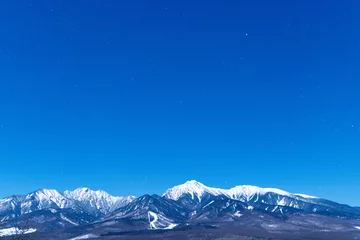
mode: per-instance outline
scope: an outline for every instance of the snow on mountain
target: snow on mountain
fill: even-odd
[[[301,198],[313,199],[317,199],[319,198],[314,196],[303,194],[293,194],[296,196],[303,197]]]
[[[5,221],[26,214],[45,209],[50,209],[54,213],[58,209],[72,209],[80,212],[84,211],[94,216],[99,216],[110,212],[131,202],[135,197],[131,196],[117,197],[111,195],[102,190],[94,191],[87,188],[79,188],[73,191],[65,191],[63,194],[56,190],[50,189],[40,189],[27,195],[13,196],[2,199],[0,199],[0,221]]]
[[[191,195],[192,200],[193,199],[197,198],[200,202],[203,195],[206,193],[216,196],[221,195],[227,195],[226,190],[215,188],[208,187],[201,183],[194,180],[190,180],[182,184],[169,189],[162,195],[168,199],[177,200],[184,195],[187,194]]]
[[[95,239],[99,237],[99,236],[92,234],[84,234],[86,235],[82,235],[74,238],[68,239],[71,240],[76,240],[91,239]]]
[[[2,199],[0,199],[0,222],[19,216],[21,214],[19,202],[21,201],[21,197],[15,196],[11,196],[13,197],[9,197]]]
[[[290,197],[294,197],[298,196],[304,198],[317,198],[302,194],[293,194],[279,189],[273,188],[262,188],[255,186],[245,185],[239,186],[229,189],[224,189],[208,187],[201,183],[194,180],[184,182],[186,183],[182,184],[169,189],[162,195],[169,199],[176,200],[185,195],[190,195],[192,199],[197,198],[201,203],[201,197],[206,193],[215,196],[223,195],[235,200],[248,201],[254,197],[256,197],[270,193],[273,193],[281,196]]]
[[[266,217],[272,220],[277,219],[283,220],[296,216],[303,217],[307,216],[330,217],[335,219],[360,220],[360,209],[303,194],[294,194],[275,188],[263,188],[247,185],[238,186],[228,189],[224,189],[209,187],[194,180],[168,189],[162,196],[146,194],[138,198],[130,196],[124,197],[115,197],[101,190],[94,191],[87,188],[79,188],[72,191],[59,192],[51,189],[41,189],[26,195],[12,196],[0,200],[0,221],[6,221],[6,228],[21,226],[18,224],[27,221],[38,232],[50,231],[55,228],[81,227],[87,224],[93,224],[104,227],[112,225],[129,230],[166,229],[171,229],[177,226],[184,226],[191,223],[242,221],[247,221],[253,217]],[[85,239],[87,236],[77,234]],[[355,227],[360,225],[354,222]]]
[[[146,195],[140,197],[136,199],[130,203],[116,210],[109,216],[111,219],[116,218],[138,218],[140,217],[148,219],[148,212],[150,211],[158,214],[164,216],[175,217],[180,218],[185,216],[186,210],[179,204],[172,200],[167,199],[156,195],[150,195],[146,194]]]
[[[230,198],[238,200],[250,200],[253,196],[258,195],[264,195],[268,193],[274,193],[283,196],[292,196],[292,194],[282,190],[274,188],[262,188],[254,186],[247,185],[243,185],[241,186],[237,186],[228,190],[225,190],[226,193]]]
[[[120,222],[127,225],[130,223],[133,227],[136,226],[136,229],[153,229],[172,229],[181,223],[186,222],[188,215],[189,211],[180,204],[175,201],[156,195],[149,195],[147,194],[136,199],[127,205],[114,211],[114,212],[99,221],[104,221],[107,223],[118,224]],[[133,220],[136,224],[131,223]]]
[[[21,209],[21,214],[24,214],[39,210],[51,208],[72,208],[76,206],[76,203],[70,199],[69,199],[64,196],[59,192],[55,190],[49,189],[41,189],[34,192],[27,195],[26,195],[25,199],[21,201],[20,205]]]
[[[22,230],[18,228],[12,227],[10,228],[0,229],[0,237],[4,237],[16,235],[20,235],[32,233],[36,232],[37,230],[33,228],[26,229]]]
[[[237,186],[233,188],[229,189],[212,188],[205,185],[194,180],[191,180],[167,190],[163,195],[165,198],[177,201],[186,206],[191,206],[191,209],[196,210],[197,206],[201,206],[205,203],[209,203],[215,197],[223,197],[243,202],[252,208],[262,209],[268,212],[284,214],[285,213],[293,213],[297,212],[322,214],[345,218],[356,218],[360,215],[360,210],[347,205],[341,204],[324,199],[302,194],[295,194],[274,188],[263,188],[247,185]]]
[[[72,191],[65,191],[64,194],[67,198],[75,200],[81,203],[82,207],[99,210],[101,213],[106,214],[129,203],[136,198],[133,196],[116,197],[111,195],[104,191],[100,190],[94,191],[88,188],[79,188]]]
[[[151,211],[149,211],[148,214],[149,224],[149,228],[154,230],[157,229],[172,229],[178,225],[171,220],[161,215],[155,213]]]

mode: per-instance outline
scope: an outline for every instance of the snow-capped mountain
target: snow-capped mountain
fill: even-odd
[[[59,192],[55,190],[49,189],[41,189],[36,191],[25,196],[24,200],[23,200],[19,202],[21,211],[21,215],[44,209],[54,208],[58,208],[62,209],[67,208],[76,208],[76,204],[73,200],[66,197]]]
[[[170,188],[164,193],[162,197],[155,195],[145,195],[136,199],[129,204],[116,210],[101,220],[106,226],[112,221],[140,221],[144,224],[142,228],[159,229],[167,229],[170,227],[192,223],[209,221],[216,222],[237,221],[240,217],[259,216],[267,215],[271,218],[286,220],[289,215],[312,214],[337,218],[354,219],[360,219],[360,212],[358,209],[319,198],[305,195],[294,194],[275,188],[263,188],[245,185],[236,187],[229,189],[224,189],[209,187],[195,180],[191,180],[177,186]]]
[[[360,208],[348,206],[324,199],[303,194],[295,194],[274,188],[263,188],[246,185],[238,186],[228,189],[224,189],[209,187],[195,180],[167,189],[162,196],[146,194],[137,198],[132,196],[116,197],[101,190],[94,191],[87,188],[79,188],[72,191],[59,192],[55,190],[41,189],[26,195],[12,196],[0,200],[0,221],[6,221],[9,227],[17,227],[24,223],[29,223],[37,229],[37,233],[53,231],[59,229],[76,228],[77,233],[82,233],[83,229],[93,229],[95,236],[99,232],[111,229],[122,229],[122,231],[133,231],[159,229],[167,230],[210,223],[223,224],[244,224],[248,226],[262,226],[262,221],[267,221],[267,225],[273,222],[289,227],[294,226],[293,222],[300,224],[308,218],[315,219],[321,222],[322,226],[327,229],[334,228],[327,223],[343,221],[347,228],[351,227],[352,221],[360,227]],[[305,227],[311,227],[312,222]],[[66,239],[73,235],[69,234]]]
[[[96,213],[98,211],[103,214],[107,214],[129,203],[135,199],[135,196],[123,196],[119,197],[113,196],[104,191],[100,190],[94,191],[88,188],[79,188],[72,191],[65,191],[63,194],[66,198],[74,200],[83,208],[90,212]]]
[[[49,189],[41,189],[34,192],[30,193],[26,195],[13,196],[5,198],[0,200],[0,221],[2,221],[21,216],[22,215],[37,211],[44,209],[55,209],[74,208],[74,209],[78,208],[75,202],[71,199],[66,198],[59,192],[55,190]]]
[[[305,203],[314,204],[319,204],[322,199],[302,194],[294,194],[275,188],[259,188],[261,187],[247,185],[237,186],[230,189],[224,189],[208,187],[201,183],[194,180],[186,182],[183,184],[168,189],[163,195],[163,197],[177,201],[189,198],[195,203],[201,203],[205,199],[209,198],[209,195],[214,196],[224,196],[231,199],[251,204],[261,203],[276,206],[283,206],[299,208]]]
[[[299,197],[305,199],[315,199],[318,197],[314,197],[303,194],[293,194],[279,189],[273,188],[262,188],[255,186],[247,185],[237,186],[233,188],[229,189],[224,189],[208,187],[201,183],[195,180],[191,180],[186,182],[185,183],[168,189],[163,195],[165,197],[169,199],[177,200],[185,195],[190,195],[192,199],[197,199],[200,203],[202,198],[205,194],[209,194],[215,196],[223,195],[235,200],[248,201],[255,197],[257,197],[271,193],[286,197],[290,197],[294,198]]]
[[[90,215],[97,216],[104,215],[131,202],[135,197],[131,196],[117,197],[111,195],[101,190],[95,191],[85,188],[79,188],[73,191],[66,191],[62,194],[56,190],[48,189],[41,189],[26,195],[14,196],[8,197],[0,200],[0,221],[3,221],[18,217],[22,215],[46,209],[71,209],[78,212],[85,212]]]
[[[215,188],[208,187],[201,183],[194,180],[190,180],[192,181],[188,181],[183,184],[170,188],[163,194],[163,197],[174,200],[178,200],[182,197],[188,195],[189,197],[190,195],[192,200],[196,200],[200,203],[202,198],[205,194],[209,194],[215,196],[223,195],[227,196],[226,190]]]
[[[222,196],[248,204],[250,208],[256,208],[275,213],[278,212],[282,213],[289,212],[315,213],[319,214],[330,215],[345,218],[350,218],[355,215],[356,217],[360,217],[360,211],[356,208],[334,202],[305,194],[295,194],[274,188],[262,188],[255,186],[246,185],[238,186],[228,189],[212,188],[194,180],[186,182],[183,184],[170,188],[163,194],[163,197],[177,201],[187,206],[192,205],[198,206],[209,200],[213,196]]]

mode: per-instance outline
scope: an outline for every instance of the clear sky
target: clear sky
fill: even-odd
[[[56,0],[28,1],[3,0],[0,6],[0,197],[29,192],[39,188],[72,189],[85,186],[95,189],[103,189],[114,195],[161,193],[170,187],[194,178],[210,186],[226,188],[244,184],[280,188],[292,192],[300,192],[327,198],[352,205],[360,205],[360,2],[327,0],[281,1],[210,1],[156,1],[93,1],[89,0],[65,1]]]

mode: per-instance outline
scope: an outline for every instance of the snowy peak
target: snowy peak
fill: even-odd
[[[94,191],[88,188],[79,188],[73,191],[66,191],[62,193],[56,190],[50,189],[40,189],[26,195],[14,196],[8,197],[0,200],[0,215],[4,215],[5,217],[0,218],[0,221],[16,217],[25,214],[45,209],[72,209],[80,212],[84,211],[94,216],[99,216],[106,214],[131,202],[135,197],[131,196],[119,197],[112,196],[103,190]]]
[[[177,200],[181,197],[187,194],[190,195],[193,200],[197,198],[200,202],[202,197],[205,193],[207,193],[216,196],[221,195],[225,193],[224,190],[221,189],[208,187],[201,183],[194,180],[190,180],[192,181],[188,181],[183,184],[168,189],[163,195],[165,197],[169,199],[176,200]]]
[[[25,196],[23,200],[19,202],[21,209],[21,214],[24,214],[32,212],[38,210],[49,208],[69,208],[75,206],[74,202],[64,196],[59,192],[55,190],[51,189],[40,189],[36,191],[29,194]]]
[[[100,190],[94,191],[88,188],[78,188],[73,191],[65,191],[64,194],[66,197],[80,201],[82,201],[90,198],[97,199],[107,199],[112,197],[111,195],[104,191]]]
[[[100,211],[101,213],[106,214],[110,212],[131,202],[136,197],[132,196],[118,197],[113,196],[102,190],[94,191],[88,188],[78,188],[73,191],[65,191],[64,194],[67,198],[75,200],[81,203],[82,207],[95,209]]]
[[[66,206],[63,205],[66,204],[67,200],[61,193],[56,190],[50,189],[40,189],[36,191],[27,195],[25,199],[28,200],[35,199],[41,202],[48,202],[50,201],[62,208]]]
[[[39,200],[48,200],[52,199],[56,200],[60,198],[64,198],[61,194],[61,193],[56,190],[50,189],[40,189],[27,195],[26,198],[27,199],[35,198]]]
[[[247,185],[236,186],[236,187],[229,189],[224,189],[208,187],[201,183],[194,180],[184,182],[186,183],[182,184],[169,189],[162,195],[168,199],[177,200],[186,195],[190,195],[192,199],[198,199],[200,202],[202,197],[206,193],[214,196],[218,196],[223,195],[235,200],[248,201],[255,196],[259,196],[271,193],[281,196],[286,197],[292,197],[290,198],[300,197],[305,199],[316,198],[308,195],[302,194],[293,194],[279,189],[273,188],[263,188],[255,186]]]

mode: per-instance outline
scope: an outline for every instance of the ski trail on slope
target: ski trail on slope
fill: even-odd
[[[149,211],[148,214],[149,221],[150,227],[150,229],[157,229],[155,225],[156,221],[157,223],[158,218],[157,214],[153,212]],[[151,221],[151,217],[153,217],[153,221]]]

